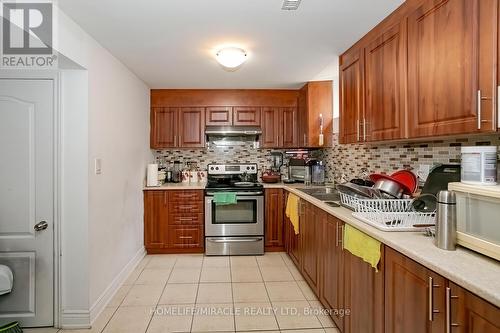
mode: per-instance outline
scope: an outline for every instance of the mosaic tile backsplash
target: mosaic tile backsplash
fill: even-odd
[[[376,172],[389,173],[403,168],[416,171],[421,163],[429,165],[447,163],[460,164],[460,146],[493,145],[500,146],[500,135],[496,135],[456,138],[423,142],[370,144],[352,144],[342,145],[338,144],[338,137],[334,135],[334,147],[323,149],[316,152],[317,156],[326,162],[326,177],[329,182],[338,181],[344,178],[350,179],[361,175],[363,171],[370,173]],[[259,168],[267,168],[271,165],[270,158],[271,149],[255,149],[250,143],[244,146],[226,147],[216,147],[205,149],[159,150],[153,152],[157,161],[163,160],[172,162],[177,160],[183,163],[190,162],[196,162],[199,167],[205,170],[208,163],[258,163]]]

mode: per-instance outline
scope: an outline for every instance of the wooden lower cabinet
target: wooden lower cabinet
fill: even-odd
[[[285,216],[284,221],[285,219],[285,248],[287,253],[297,268],[302,267],[302,250],[301,237],[300,233],[296,235],[292,224],[290,220]],[[299,218],[299,230],[300,232],[302,218]],[[303,213],[298,216],[303,217]],[[303,203],[300,204],[303,205]]]
[[[266,189],[265,192],[265,251],[284,251],[284,229],[283,225],[284,221],[284,197],[282,189]]]
[[[310,203],[306,203],[305,213],[305,217],[301,226],[303,253],[303,259],[302,270],[304,277],[313,291],[318,295],[319,287],[320,242],[321,236],[321,224],[327,217],[326,212],[319,209]]]
[[[155,190],[144,191],[144,242],[147,253],[199,253],[204,251],[204,229],[203,190],[187,191]]]

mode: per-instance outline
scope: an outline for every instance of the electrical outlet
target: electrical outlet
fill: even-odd
[[[102,172],[102,159],[100,158],[96,158],[95,161],[95,173],[96,175],[100,175]]]

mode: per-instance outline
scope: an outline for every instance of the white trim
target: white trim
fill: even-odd
[[[98,298],[95,303],[91,305],[90,310],[90,321],[92,325],[96,319],[107,305],[112,299],[118,290],[126,280],[130,274],[137,266],[146,254],[145,248],[141,247],[132,258],[124,267],[111,283]]]
[[[60,324],[61,324],[60,328],[67,329],[71,329],[90,328],[90,312],[85,310],[65,310],[61,313],[60,320]]]

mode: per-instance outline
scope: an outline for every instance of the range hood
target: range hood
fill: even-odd
[[[260,127],[240,126],[207,126],[205,132],[206,136],[230,137],[228,136],[239,137],[248,136],[255,137],[261,135],[262,131]]]

